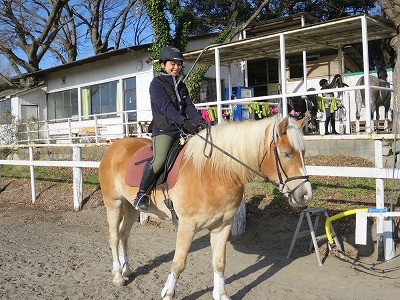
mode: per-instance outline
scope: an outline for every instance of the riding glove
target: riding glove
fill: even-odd
[[[196,125],[192,123],[189,119],[186,119],[181,125],[185,132],[193,135],[197,133],[198,131],[198,129]]]
[[[197,127],[199,131],[204,129],[208,127],[208,123],[203,119],[200,119],[197,123]]]

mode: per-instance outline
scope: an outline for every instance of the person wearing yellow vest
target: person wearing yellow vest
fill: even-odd
[[[325,121],[325,135],[334,134],[340,134],[336,131],[335,126],[335,113],[338,109],[337,101],[336,100],[333,93],[323,93],[322,95],[324,99],[324,105],[326,118]],[[336,82],[334,79],[330,85],[326,79],[321,79],[319,83],[321,87],[321,90],[325,89],[329,89],[333,87]],[[329,123],[331,126],[331,132],[329,132]]]

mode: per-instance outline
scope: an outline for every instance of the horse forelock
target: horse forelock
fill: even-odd
[[[266,145],[269,145],[272,140],[272,132],[273,125],[281,119],[276,116],[256,121],[254,120],[249,120],[242,122],[225,123],[211,127],[211,131],[212,143],[222,149],[253,169],[258,170],[261,157],[260,152],[265,151]],[[205,157],[210,153],[211,148],[209,144],[205,148],[205,141],[198,136],[194,136],[188,141],[183,160],[187,161],[190,159],[198,173],[202,175],[208,164],[211,167],[213,176],[219,176],[222,178],[238,178],[241,182],[245,183],[252,179],[255,175],[254,173],[214,147],[210,158]],[[204,139],[206,136],[206,131],[202,131],[200,134]]]
[[[301,152],[305,150],[305,142],[302,130],[298,125],[295,119],[289,117],[289,121],[286,133],[291,144],[296,151]]]

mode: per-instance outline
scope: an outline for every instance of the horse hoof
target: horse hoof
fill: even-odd
[[[113,285],[117,287],[121,287],[125,286],[125,282],[124,278],[123,280],[115,280],[114,278],[113,283]]]
[[[119,270],[115,273],[117,273],[114,278],[113,281],[113,285],[117,287],[121,287],[125,285],[125,280],[122,276],[120,271]]]
[[[127,267],[124,271],[123,269],[122,276],[125,280],[128,280],[132,278],[134,274],[133,270],[129,267]]]

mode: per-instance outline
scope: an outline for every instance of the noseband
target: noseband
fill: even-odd
[[[277,123],[273,127],[273,138],[270,144],[274,143],[273,144],[274,155],[276,168],[279,180],[279,184],[265,176],[260,172],[252,168],[235,157],[219,147],[215,145],[212,141],[211,130],[211,126],[206,127],[206,138],[198,134],[197,135],[206,142],[204,149],[204,155],[209,158],[211,157],[212,149],[214,147],[232,159],[262,178],[263,180],[272,184],[282,193],[287,195],[289,197],[293,196],[294,192],[306,183],[309,182],[309,176],[307,175],[289,177],[285,171],[279,158],[277,143],[277,138],[278,138],[276,129]],[[300,179],[304,180],[301,182],[291,190],[287,187],[287,183],[294,180],[300,180]],[[207,143],[210,144],[211,148],[208,156],[205,151]],[[268,149],[266,149],[260,164],[261,165],[265,158],[268,152]],[[283,180],[282,172],[287,179]]]

